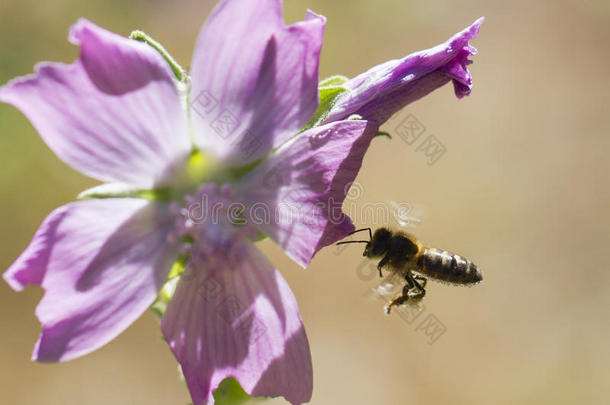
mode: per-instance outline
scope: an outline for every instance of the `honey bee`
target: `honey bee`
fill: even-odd
[[[424,245],[412,235],[401,231],[393,232],[383,226],[372,233],[371,228],[365,228],[354,231],[349,235],[367,230],[369,234],[369,240],[344,241],[337,244],[366,243],[363,256],[373,259],[382,258],[377,266],[380,277],[383,277],[382,269],[388,269],[392,276],[398,276],[406,282],[401,294],[394,297],[385,308],[388,315],[393,307],[402,305],[410,301],[419,301],[424,297],[427,280],[425,276],[436,280],[459,285],[472,285],[482,281],[482,275],[476,265],[464,257],[439,249]]]

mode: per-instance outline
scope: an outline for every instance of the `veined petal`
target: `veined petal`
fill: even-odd
[[[484,18],[480,18],[467,28],[451,37],[448,41],[433,48],[412,54],[402,59],[389,61],[377,66],[342,84],[348,91],[336,101],[325,122],[330,122],[344,119],[355,113],[368,120],[375,121],[380,125],[405,106],[421,98],[452,80],[457,98],[469,95],[472,87],[472,77],[466,66],[471,63],[467,58],[476,53],[476,49],[468,44],[477,35]]]
[[[303,267],[307,266],[317,251],[344,237],[355,228],[341,209],[344,199],[361,166],[363,157],[377,129],[376,125],[365,121],[349,120],[312,128],[281,147],[242,180],[238,186],[242,188],[247,206],[246,214],[249,220],[283,248],[288,255]]]
[[[309,11],[305,21],[286,27],[283,21],[281,0],[223,0],[212,13],[202,30],[197,42],[192,63],[192,90],[190,98],[191,114],[194,125],[196,143],[203,149],[208,151],[227,164],[243,164],[257,159],[298,132],[310,119],[317,108],[318,96],[317,90],[319,53],[321,49],[325,18]]]
[[[170,69],[166,61],[148,45],[119,36],[103,29],[86,20],[81,20],[71,28],[70,41],[82,48],[80,58],[72,64],[46,63],[37,65],[35,74],[11,81],[0,89],[0,101],[12,104],[23,112],[57,156],[76,170],[105,182],[122,182],[148,189],[171,170],[171,163],[185,156],[190,148],[185,113]]]
[[[44,362],[69,360],[86,354],[102,346],[118,335],[141,315],[153,302],[178,252],[166,240],[174,224],[166,206],[139,199],[124,198],[80,201],[58,208],[45,220],[30,244],[17,260],[4,274],[5,280],[18,291],[29,284],[39,284],[46,291],[35,312],[42,325],[42,333],[34,350],[33,359]]]
[[[312,389],[312,368],[309,346],[294,296],[283,278],[251,243],[245,241],[232,246],[231,253],[218,251],[216,255],[205,255],[205,260],[194,255],[181,279],[162,321],[162,331],[181,367],[195,405],[214,404],[212,393],[224,378],[235,377],[247,393],[256,396],[282,396],[293,404],[300,404],[310,400]]]

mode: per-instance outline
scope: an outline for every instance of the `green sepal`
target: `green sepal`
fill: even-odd
[[[174,294],[181,276],[184,272],[190,256],[187,254],[180,254],[172,266],[168,275],[167,280],[160,290],[156,300],[150,308],[159,318],[162,318],[170,301]],[[192,237],[187,235],[183,241],[187,243],[192,243]]]
[[[339,86],[343,84],[350,79],[346,77],[341,75],[334,75],[319,82],[319,88],[326,87],[335,87]]]
[[[237,181],[257,167],[260,163],[264,161],[264,158],[260,158],[245,165],[236,167],[229,168],[228,170],[230,178],[234,181]]]
[[[163,301],[159,299],[157,299],[150,308],[153,312],[157,316],[161,319],[162,319],[168,305],[168,303]]]
[[[222,381],[214,392],[213,395],[216,405],[239,405],[252,400],[262,400],[265,398],[258,398],[248,395],[243,389],[235,378],[229,377]]]
[[[150,309],[160,318],[162,318],[165,312],[170,301],[174,294],[178,284],[180,277],[175,277],[169,279],[163,286],[160,291],[155,302],[151,305]]]
[[[86,190],[80,193],[77,197],[78,200],[89,199],[120,198],[140,198],[155,201],[172,201],[172,196],[170,190],[166,188],[162,188],[147,190],[138,189],[122,183],[107,183]]]
[[[147,34],[139,30],[135,30],[130,34],[129,38],[141,42],[145,43],[152,47],[162,55],[162,56],[168,63],[178,81],[185,82],[187,76],[186,72],[178,63],[167,51],[162,45]]]
[[[168,275],[168,280],[170,280],[179,276],[183,273],[184,273],[185,268],[189,258],[189,255],[185,254],[180,254],[177,259],[172,266]]]
[[[343,76],[333,76],[333,77],[326,79],[319,83],[318,92],[319,90],[319,105],[311,120],[308,123],[302,130],[301,132],[316,126],[320,125],[325,121],[336,102],[339,97],[349,90],[341,86],[348,79]]]

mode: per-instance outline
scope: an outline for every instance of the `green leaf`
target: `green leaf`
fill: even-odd
[[[147,34],[139,30],[135,30],[130,34],[129,38],[141,42],[145,43],[152,47],[161,54],[168,63],[178,81],[183,82],[186,80],[187,76],[186,72],[177,62],[167,51],[162,45]]]

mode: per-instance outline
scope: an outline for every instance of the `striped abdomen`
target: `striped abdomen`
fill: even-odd
[[[449,252],[434,248],[424,248],[424,249],[418,260],[419,272],[432,278],[456,284],[470,284],[482,281],[482,275],[475,264],[460,256]]]

